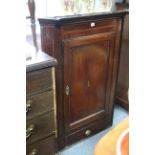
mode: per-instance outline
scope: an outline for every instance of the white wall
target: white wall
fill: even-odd
[[[46,5],[47,1],[46,3],[47,0],[35,0],[36,10],[35,14],[36,12],[36,19],[40,17],[45,17],[47,13],[46,12]]]
[[[62,4],[63,0],[35,0],[36,4],[36,18],[48,16],[57,16],[62,15],[64,14],[64,10],[61,8],[63,7]],[[123,0],[112,0],[114,4],[115,1],[118,2],[122,2]],[[96,0],[96,4],[97,3],[101,0]],[[114,8],[113,6],[112,11]]]

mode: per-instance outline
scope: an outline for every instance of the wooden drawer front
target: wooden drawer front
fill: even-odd
[[[27,114],[26,116],[27,120],[39,114],[50,110],[53,109],[53,100],[52,91],[47,91],[49,92],[46,92],[39,94],[27,97],[26,106],[26,114]]]
[[[45,69],[43,70],[32,72],[27,74],[26,79],[26,87],[27,95],[32,93],[36,93],[37,92],[45,89],[52,86],[51,73],[51,69],[47,69],[46,71]]]
[[[62,27],[61,31],[63,39],[77,37],[99,33],[110,32],[115,30],[117,25],[117,20],[109,20],[105,21],[93,21],[77,24],[68,25],[63,27]]]
[[[101,119],[97,121],[91,123],[87,126],[79,130],[78,131],[71,134],[65,137],[66,144],[68,145],[78,141],[82,139],[90,136],[95,134],[100,131],[111,125],[110,119],[111,120],[109,116],[108,120],[106,119]]]
[[[26,155],[54,155],[56,152],[56,145],[55,138],[56,137],[52,136],[48,138],[35,143],[30,145],[27,145],[26,151]]]
[[[51,134],[55,131],[54,118],[54,113],[53,111],[49,113],[48,113],[36,118],[29,121],[27,121],[26,129],[26,133],[27,143],[29,143],[29,144],[38,140],[46,136]]]

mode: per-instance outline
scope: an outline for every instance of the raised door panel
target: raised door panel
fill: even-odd
[[[109,77],[110,73],[110,69],[111,65],[109,65],[113,56],[114,37],[114,33],[102,33],[97,35],[93,35],[66,40],[64,42],[64,87],[65,91],[64,98],[64,115],[65,133],[70,133],[75,131],[79,128],[81,128],[90,123],[97,120],[105,117],[108,110],[108,99],[109,93],[107,87],[108,80],[112,79]]]

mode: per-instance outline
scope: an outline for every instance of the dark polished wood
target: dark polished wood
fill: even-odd
[[[46,78],[51,76],[51,70],[50,68],[48,69],[41,70],[37,71],[34,71],[28,74],[27,78],[27,82],[26,86],[27,94],[37,93],[41,91],[44,91],[46,89],[50,89],[52,86],[52,82],[50,78]]]
[[[69,86],[71,92],[68,96],[64,95],[65,104],[64,111],[65,133],[71,133],[79,128],[81,128],[88,124],[101,118],[105,117],[106,113],[108,113],[108,106],[106,106],[110,93],[106,84],[111,82],[111,75],[112,67],[109,63],[110,59],[113,59],[114,51],[113,49],[114,45],[114,33],[101,33],[97,35],[86,36],[82,38],[77,38],[74,40],[66,40],[64,43],[64,87]]]
[[[108,122],[110,121],[104,118],[100,118],[102,119],[99,119],[96,121],[91,122],[90,124],[86,125],[82,128],[78,130],[77,131],[70,134],[65,137],[66,144],[69,145],[75,142],[75,138],[76,140],[76,141],[86,138],[99,132],[107,128],[111,122],[112,121]],[[90,134],[87,135],[87,131],[90,131]]]
[[[46,138],[44,139],[36,143],[34,143],[29,145],[28,144],[26,149],[27,155],[36,155],[34,154],[43,155],[55,155],[56,151],[56,140],[54,136],[50,136],[52,137]]]
[[[38,19],[41,24],[42,22],[42,25],[53,24],[57,27],[63,26],[74,23],[74,24],[77,23],[85,23],[86,21],[86,20],[90,22],[90,21],[94,21],[98,20],[97,21],[105,19],[112,18],[115,16],[115,18],[121,18],[119,17],[123,18],[126,13],[128,13],[128,11],[126,10],[116,10],[118,11],[110,12],[106,12],[96,13],[82,14],[74,15],[60,16],[48,17],[44,18],[40,18]]]
[[[56,57],[59,63],[56,69],[57,102],[58,124],[58,139],[59,149],[61,149],[65,146],[77,141],[83,138],[94,134],[104,129],[112,124],[113,108],[116,81],[119,57],[123,18],[127,11],[116,11],[118,12],[110,13],[90,14],[74,16],[63,16],[39,19],[41,30],[41,36],[42,50],[46,51],[49,55]]]
[[[57,63],[56,59],[53,58],[49,56],[41,51],[36,52],[33,47],[29,46],[28,46],[27,50],[30,50],[27,58],[26,65],[26,118],[26,138],[27,150],[26,154],[29,155],[39,154],[40,155],[54,155],[57,151],[57,137],[56,116],[56,111],[55,88],[55,79],[54,68]]]
[[[27,119],[26,127],[27,131],[31,125],[34,125],[34,130],[31,135],[27,138],[26,143],[29,144],[30,144],[42,139],[42,138],[46,137],[55,133],[54,117],[54,112],[52,111],[50,111],[40,116],[35,117],[35,118],[28,120]]]
[[[27,96],[27,99],[26,104],[28,108],[27,110],[26,117],[26,119],[32,119],[32,118],[44,113],[53,109],[54,107],[52,97],[53,99],[53,95],[52,91],[48,91],[46,92],[45,92],[34,95]],[[28,106],[30,105],[28,104],[31,104],[29,108]]]
[[[116,103],[121,105],[123,107],[128,110],[129,108],[129,101],[128,97],[129,85],[129,14],[126,14],[124,19],[123,32],[122,42],[121,51],[120,60],[119,69],[117,85],[115,101]],[[127,3],[117,3],[117,9],[120,10],[124,10],[129,8],[129,4]]]

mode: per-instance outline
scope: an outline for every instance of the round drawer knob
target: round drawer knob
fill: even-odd
[[[86,136],[89,136],[91,134],[91,130],[86,130],[85,133]]]
[[[95,27],[96,26],[95,22],[91,22],[90,25],[90,27]]]
[[[26,113],[28,113],[31,109],[32,104],[32,100],[28,100],[26,103]]]
[[[29,154],[30,155],[37,155],[38,154],[38,150],[37,149],[33,149]]]
[[[26,130],[26,139],[30,137],[34,131],[35,127],[34,124],[31,124]]]

